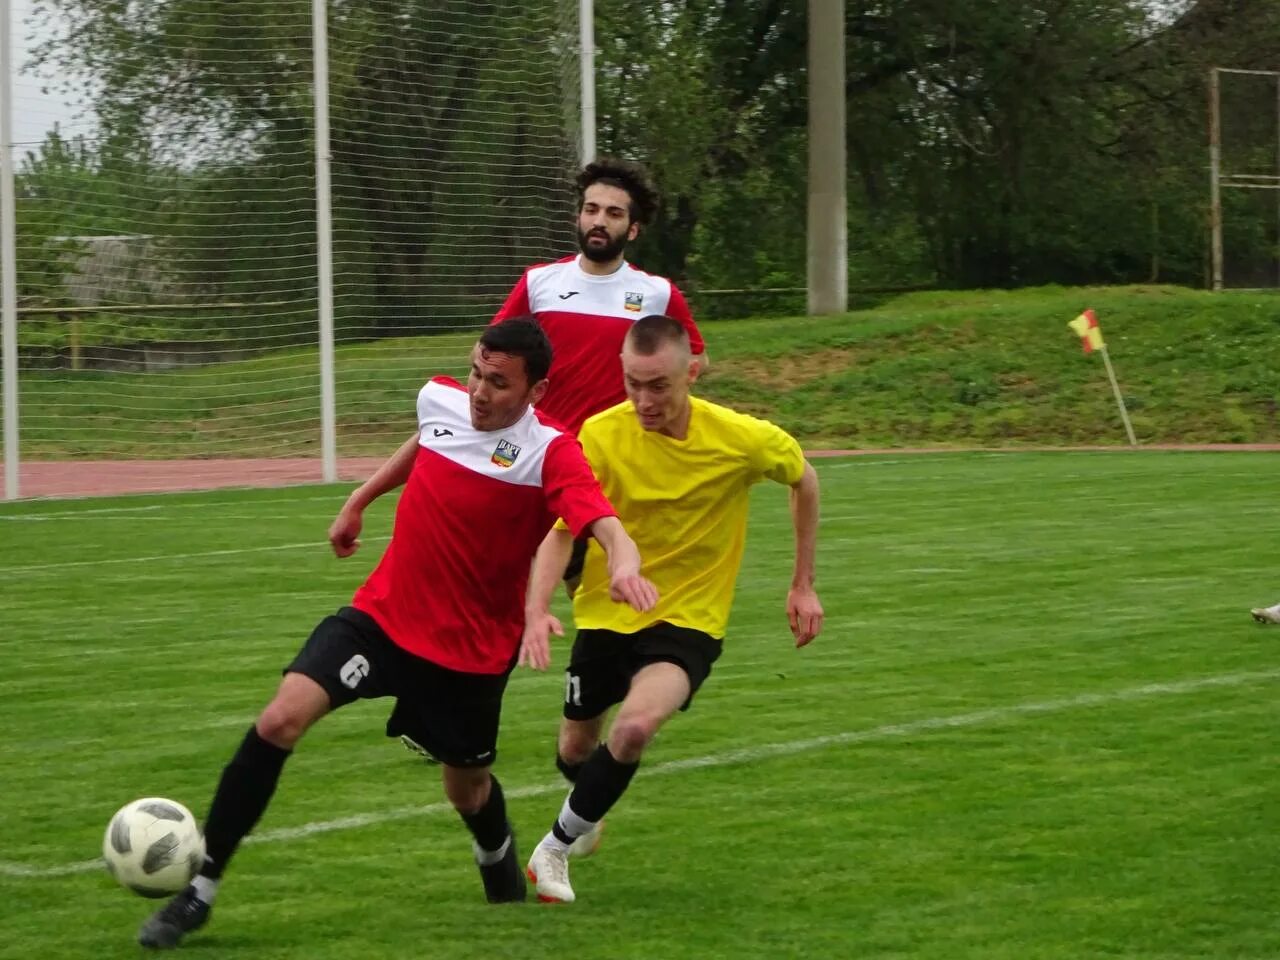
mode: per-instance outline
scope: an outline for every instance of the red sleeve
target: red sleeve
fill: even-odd
[[[527,270],[513,288],[502,305],[492,319],[490,325],[514,317],[531,315],[531,311],[528,297]]]
[[[548,505],[551,511],[564,519],[576,539],[582,537],[590,524],[603,517],[616,516],[616,512],[602,490],[592,471],[577,439],[570,435],[564,434],[551,442],[544,459],[542,479]]]
[[[689,335],[691,350],[693,354],[702,354],[705,350],[705,345],[698,328],[694,321],[686,299],[682,293],[673,283],[666,313],[670,317],[681,322]]]

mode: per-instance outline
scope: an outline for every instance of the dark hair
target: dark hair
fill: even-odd
[[[650,223],[659,205],[659,195],[643,167],[638,164],[615,158],[603,158],[586,165],[575,180],[580,208],[587,189],[594,184],[601,183],[624,190],[631,199],[629,212],[632,221],[644,224]]]
[[[519,316],[503,320],[486,328],[479,340],[480,346],[491,351],[522,357],[529,386],[546,378],[552,362],[552,347],[537,319],[532,316]]]
[[[636,321],[631,327],[626,336],[626,340],[635,352],[643,356],[652,356],[666,343],[677,344],[689,350],[689,336],[687,330],[679,321],[661,314],[651,314]]]

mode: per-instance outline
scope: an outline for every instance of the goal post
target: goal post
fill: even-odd
[[[1272,288],[1280,286],[1280,72],[1214,67],[1209,70],[1210,284],[1215,292],[1228,288]]]

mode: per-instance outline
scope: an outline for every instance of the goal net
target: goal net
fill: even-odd
[[[36,56],[50,76],[93,45],[81,73],[97,115],[16,145],[20,450],[23,461],[279,457],[319,457],[321,441],[311,7],[309,0],[129,4],[123,17],[90,0],[68,1],[64,20],[45,20]],[[340,456],[385,455],[413,431],[415,393],[425,378],[438,373],[465,375],[467,347],[528,263],[561,256],[572,247],[570,175],[576,160],[577,7],[560,0],[481,5],[469,0],[331,0],[328,20],[336,447]],[[18,115],[39,106],[18,100]]]
[[[1213,288],[1280,288],[1280,72],[1215,69],[1211,75],[1210,130],[1212,168]]]

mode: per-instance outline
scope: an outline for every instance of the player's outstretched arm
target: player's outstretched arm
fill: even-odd
[[[640,574],[641,560],[638,549],[616,516],[608,516],[596,520],[591,527],[591,534],[602,546],[607,556],[610,579],[610,597],[616,602],[625,602],[639,612],[645,612],[657,605],[658,593],[654,584]]]
[[[517,664],[544,671],[550,664],[550,634],[564,635],[563,626],[557,617],[550,613],[550,605],[557,585],[561,580],[567,567],[573,548],[573,536],[567,529],[553,528],[547,535],[535,555],[526,592],[525,621]]]
[[[791,586],[787,598],[787,613],[790,626],[797,647],[802,647],[818,636],[822,627],[824,612],[815,590],[816,541],[819,518],[819,485],[817,476],[811,464],[806,463],[801,479],[790,488],[790,505],[795,537],[795,561]]]
[[[381,495],[402,485],[409,479],[417,454],[420,436],[415,432],[381,467],[348,497],[328,531],[328,538],[337,557],[349,557],[358,549],[363,510]]]

